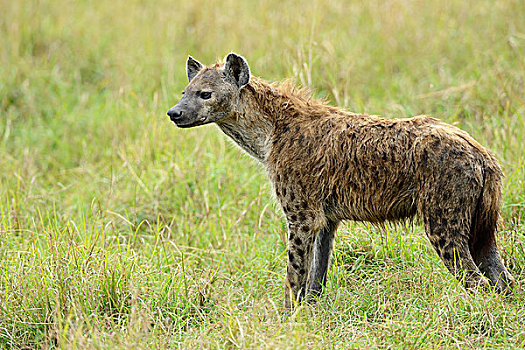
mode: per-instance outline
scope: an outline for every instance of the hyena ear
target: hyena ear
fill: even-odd
[[[241,56],[234,53],[230,53],[226,58],[226,62],[224,68],[226,73],[230,75],[236,83],[239,88],[242,88],[248,84],[250,79],[250,70],[248,65],[245,59]]]
[[[190,56],[189,56],[187,61],[186,68],[188,79],[190,83],[192,79],[193,79],[204,66],[199,62]]]

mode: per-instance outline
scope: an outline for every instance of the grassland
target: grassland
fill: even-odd
[[[0,348],[305,348],[525,348],[525,66],[525,1],[497,1],[321,1],[184,1],[0,1]],[[451,277],[433,251],[419,225],[381,231],[351,222],[340,229],[325,293],[314,307],[305,306],[289,317],[283,313],[283,278],[285,270],[285,225],[262,170],[212,126],[178,131],[164,114],[177,101],[186,82],[184,64],[188,53],[209,64],[233,50],[247,57],[253,73],[270,81],[293,77],[299,84],[315,88],[315,94],[349,110],[395,117],[427,113],[463,128],[496,153],[505,172],[503,219],[498,237],[504,260],[519,283],[515,294],[506,298],[491,294],[469,294]]]

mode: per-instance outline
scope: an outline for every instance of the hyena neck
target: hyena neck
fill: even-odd
[[[245,151],[260,162],[265,163],[268,152],[268,143],[273,127],[265,123],[254,125],[253,121],[248,119],[248,115],[242,114],[236,114],[224,120],[218,121],[217,124],[222,131],[232,139]],[[253,116],[253,112],[250,116]]]
[[[229,117],[217,122],[222,131],[231,138],[244,150],[253,157],[264,164],[270,148],[270,141],[275,128],[275,118],[274,114],[269,112],[262,100],[268,98],[262,90],[258,78],[256,82],[253,81],[243,89],[235,112]],[[269,84],[261,83],[266,85],[269,89]]]
[[[252,77],[249,84],[242,89],[234,114],[217,122],[219,127],[250,155],[264,163],[270,150],[271,141],[276,129],[293,121],[298,123],[307,122],[313,118],[318,118],[321,110],[327,115],[342,112],[338,108],[327,105],[323,100],[313,100],[308,90],[298,88],[289,82],[277,85],[271,85],[256,77]]]

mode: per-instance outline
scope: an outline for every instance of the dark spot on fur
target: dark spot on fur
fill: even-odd
[[[311,228],[307,225],[305,225],[301,227],[302,231],[304,232],[308,232],[310,229]]]
[[[292,253],[290,252],[292,251],[288,251],[288,258],[291,263],[293,263],[294,259],[294,257]]]
[[[238,132],[234,130],[230,129],[230,130],[232,134],[234,139],[237,140],[241,140],[243,139],[241,134]]]
[[[287,191],[285,187],[283,187],[282,191],[282,195],[285,196],[286,196]]]
[[[277,198],[278,197],[282,196],[281,195],[280,192],[277,188],[275,190]]]
[[[307,207],[307,202],[305,201],[304,200],[301,204],[303,209],[306,209]]]
[[[297,251],[298,254],[301,258],[304,257],[304,250],[300,248],[298,248]]]
[[[299,272],[300,275],[304,275],[306,271],[304,270],[306,269],[300,269]]]
[[[297,217],[294,213],[292,216],[291,214],[290,220],[293,221],[297,221]]]
[[[292,191],[290,194],[290,200],[293,201],[295,200],[295,195]]]
[[[298,237],[296,237],[294,241],[295,244],[299,246],[302,245],[302,240]]]
[[[294,263],[292,265],[293,269],[297,271],[299,269],[299,265]]]
[[[305,216],[304,212],[299,212],[299,221],[305,221],[306,219],[306,214]]]

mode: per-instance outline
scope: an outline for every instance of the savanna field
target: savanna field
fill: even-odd
[[[131,349],[168,348],[346,349],[351,348],[524,348],[525,342],[525,1],[290,1],[88,1],[0,1],[0,349],[56,348]],[[286,263],[286,224],[261,166],[238,149],[213,125],[183,131],[175,127],[164,113],[179,100],[187,81],[184,62],[190,54],[205,64],[213,63],[233,50],[247,58],[253,74],[270,81],[291,78],[299,85],[313,88],[315,96],[355,112],[397,117],[428,114],[460,127],[496,154],[504,171],[504,203],[498,236],[501,255],[518,284],[514,293],[506,297],[492,293],[468,293],[446,269],[417,223],[383,229],[349,222],[340,227],[324,294],[314,306],[304,305],[290,315],[283,310]]]

